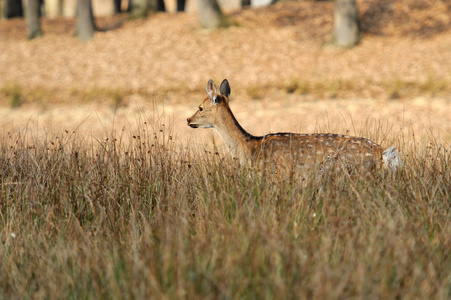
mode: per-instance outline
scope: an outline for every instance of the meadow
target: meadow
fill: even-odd
[[[25,19],[0,20],[0,233],[0,299],[451,299],[451,162],[451,6],[447,1],[411,0],[358,0],[362,40],[357,47],[345,50],[328,45],[333,24],[334,1],[294,1],[263,8],[227,12],[236,25],[212,31],[200,30],[197,13],[157,13],[143,20],[130,20],[124,15],[96,19],[100,30],[91,41],[82,44],[74,35],[75,19],[42,19],[43,38],[27,41]],[[239,123],[253,135],[280,132],[328,132],[365,137],[385,147],[395,145],[402,155],[402,166],[395,174],[381,170],[368,178],[340,172],[324,178],[313,169],[305,181],[296,174],[274,175],[271,166],[261,171],[241,164],[231,157],[219,136],[211,130],[190,129],[185,122],[206,96],[205,85],[210,77],[219,83],[226,77],[232,86],[231,107]]]
[[[391,133],[403,156],[403,167],[396,173],[381,171],[370,178],[351,177],[345,173],[321,179],[313,170],[309,179],[303,181],[295,175],[274,176],[270,170],[256,170],[240,164],[220,149],[185,145],[178,142],[170,122],[140,114],[127,128],[104,128],[103,137],[65,130],[41,133],[29,128],[3,133],[1,143],[0,230],[0,298],[51,298],[55,299],[118,298],[158,299],[171,298],[233,299],[292,298],[334,299],[353,298],[416,299],[448,299],[451,295],[451,159],[449,145],[432,135],[418,139]]]

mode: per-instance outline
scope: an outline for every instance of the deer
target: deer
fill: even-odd
[[[360,170],[371,174],[382,166],[390,171],[394,171],[399,168],[400,158],[398,150],[393,146],[384,149],[379,145],[369,139],[340,134],[326,133],[310,133],[306,134],[285,132],[273,133],[261,136],[255,136],[247,132],[239,123],[230,109],[229,102],[231,90],[228,80],[224,79],[220,86],[220,94],[215,84],[211,78],[207,84],[206,90],[208,95],[200,105],[195,113],[187,119],[188,126],[192,128],[214,128],[218,132],[231,154],[243,164],[259,165],[272,164],[288,168],[300,168],[309,169],[316,166],[319,171],[330,170],[340,168],[349,170]]]

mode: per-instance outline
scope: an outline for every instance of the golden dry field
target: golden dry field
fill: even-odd
[[[451,6],[446,0],[358,1],[362,41],[355,49],[340,49],[329,44],[333,21],[333,2],[286,2],[269,7],[228,12],[235,25],[211,31],[201,30],[195,13],[157,13],[144,20],[130,20],[124,15],[96,19],[99,31],[91,41],[81,42],[74,36],[75,19],[42,19],[44,37],[27,41],[25,20],[0,20],[0,298],[113,298],[324,299],[360,298],[451,299]],[[231,108],[243,128],[256,135],[277,132],[332,132],[366,137],[384,146],[395,145],[402,155],[403,167],[395,173],[381,171],[370,178],[340,174],[322,179],[313,171],[306,183],[294,175],[278,176],[238,164],[227,152],[220,137],[214,131],[188,128],[186,120],[206,96],[205,85],[211,77],[218,83],[226,77],[231,85]]]

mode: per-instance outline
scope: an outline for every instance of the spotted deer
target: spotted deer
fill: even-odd
[[[320,170],[342,168],[349,170],[357,169],[371,172],[381,165],[391,170],[395,170],[399,167],[400,161],[398,150],[393,145],[384,150],[381,146],[365,138],[338,134],[322,133],[307,134],[291,133],[277,133],[260,136],[253,136],[242,128],[234,116],[229,106],[229,98],[232,90],[226,78],[220,85],[220,94],[218,94],[216,86],[211,78],[207,84],[206,89],[208,96],[199,106],[198,110],[186,121],[191,128],[215,128],[221,136],[229,151],[243,163],[271,163],[290,168],[294,166],[308,169],[316,165]]]

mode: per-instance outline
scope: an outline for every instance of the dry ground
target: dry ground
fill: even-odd
[[[451,141],[451,54],[450,5],[445,1],[359,1],[363,38],[360,45],[350,50],[338,49],[327,44],[332,26],[333,2],[304,2],[281,4],[268,8],[231,12],[230,16],[238,25],[214,31],[199,30],[196,14],[155,14],[144,20],[129,21],[125,16],[96,19],[100,30],[90,42],[81,43],[73,36],[74,20],[43,20],[44,37],[27,42],[24,20],[0,20],[0,121],[4,131],[30,124],[63,129],[82,128],[86,131],[98,131],[115,123],[122,126],[126,120],[133,122],[139,110],[153,118],[155,105],[173,120],[176,134],[184,141],[191,140],[191,135],[208,135],[212,133],[189,130],[185,121],[205,96],[205,84],[212,77],[218,85],[223,78],[228,78],[232,88],[232,108],[245,128],[256,134],[288,130],[305,131],[349,131],[353,134],[363,134],[369,131],[368,125],[381,128],[386,132],[412,130],[419,135],[432,131],[447,141]]]

